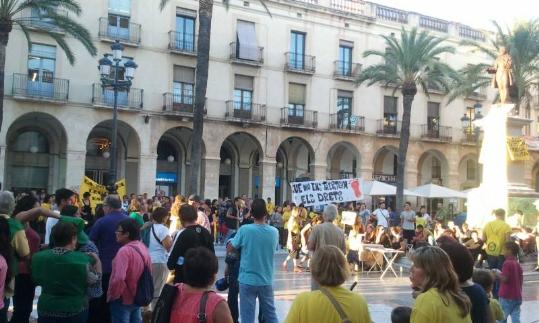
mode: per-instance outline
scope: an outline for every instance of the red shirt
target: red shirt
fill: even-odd
[[[199,319],[198,318],[200,303],[203,292],[187,292],[184,288],[184,284],[177,284],[178,292],[176,297],[172,306],[170,320],[171,323],[198,323]],[[221,302],[227,302],[224,298],[214,292],[210,292],[206,303],[205,312],[207,319],[207,323],[213,323],[213,313],[217,305]]]
[[[506,258],[502,268],[502,275],[506,278],[506,282],[500,282],[499,297],[506,299],[513,300],[522,300],[523,273],[522,268],[514,256]]]
[[[31,256],[39,251],[40,247],[41,239],[38,233],[34,230],[28,225],[27,225],[25,229],[25,234],[28,241],[29,246],[30,250],[29,259],[19,260],[18,274],[31,274],[30,267],[30,262]]]

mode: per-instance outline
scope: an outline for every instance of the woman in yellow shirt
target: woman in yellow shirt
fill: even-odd
[[[286,318],[285,323],[339,322],[344,322],[344,318],[353,323],[372,322],[366,302],[362,296],[356,293],[350,291],[342,286],[348,277],[349,273],[346,258],[340,249],[332,245],[325,245],[316,250],[311,261],[311,271],[313,278],[320,286],[320,290],[301,293],[295,299]]]
[[[413,265],[410,271],[410,279],[412,283],[412,288],[420,293],[418,295],[412,310],[411,323],[471,323],[470,313],[471,305],[469,298],[460,289],[458,277],[454,270],[449,257],[445,251],[438,247],[428,246],[417,249],[412,256]]]
[[[289,254],[285,260],[282,265],[284,271],[288,271],[288,262],[292,259],[294,267],[294,272],[303,272],[298,266],[297,262],[299,258],[299,251],[301,250],[300,229],[301,228],[300,223],[301,220],[297,208],[294,208],[291,213],[289,218],[285,226],[288,232],[287,243],[287,247]]]

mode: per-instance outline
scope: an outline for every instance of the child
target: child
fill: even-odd
[[[499,297],[500,303],[505,315],[505,321],[510,315],[513,323],[520,323],[520,308],[522,301],[523,271],[516,258],[519,252],[519,247],[516,243],[509,241],[504,244],[504,252],[505,260],[502,267],[502,271],[496,270],[494,271],[500,282]]]
[[[394,323],[410,323],[411,313],[412,309],[409,307],[400,306],[402,307],[395,307],[391,313],[391,322]]]
[[[480,269],[478,270],[474,270],[473,277],[472,276],[473,282],[483,287],[483,288],[489,297],[489,306],[492,313],[493,318],[497,321],[503,321],[505,318],[504,313],[498,300],[492,298],[492,292],[494,285],[494,276],[491,271],[485,270]]]

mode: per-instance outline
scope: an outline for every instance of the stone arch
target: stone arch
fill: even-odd
[[[449,164],[447,159],[443,153],[438,150],[434,149],[430,149],[423,152],[418,160],[418,164],[417,168],[418,172],[418,185],[422,185],[426,184],[431,183],[444,186],[448,186],[449,178]]]
[[[346,178],[355,178],[359,176],[359,172],[361,168],[361,156],[356,146],[346,141],[341,141],[333,144],[327,155],[328,174],[327,178],[331,179]]]
[[[58,188],[65,186],[66,166],[66,154],[68,139],[65,128],[59,120],[51,114],[40,112],[31,112],[19,116],[9,127],[6,134],[6,155],[4,188],[18,192],[32,189],[52,192]]]
[[[396,176],[397,164],[396,158],[398,153],[398,148],[394,146],[390,145],[385,145],[378,149],[374,155],[373,162],[373,179],[380,181],[389,183],[394,184],[396,180]]]
[[[461,158],[458,165],[458,181],[460,190],[465,190],[479,186],[480,178],[480,168],[478,162],[478,158],[477,154],[473,153],[468,153]]]

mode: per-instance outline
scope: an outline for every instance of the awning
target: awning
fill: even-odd
[[[418,196],[428,198],[461,198],[466,199],[467,195],[466,193],[451,189],[441,186],[430,183],[432,184],[423,185],[410,190]]]
[[[388,184],[383,182],[377,181],[364,181],[363,184],[364,186],[363,191],[364,195],[375,196],[381,196],[396,195],[396,186]],[[418,195],[411,191],[404,188],[404,195],[409,196],[416,196]]]

